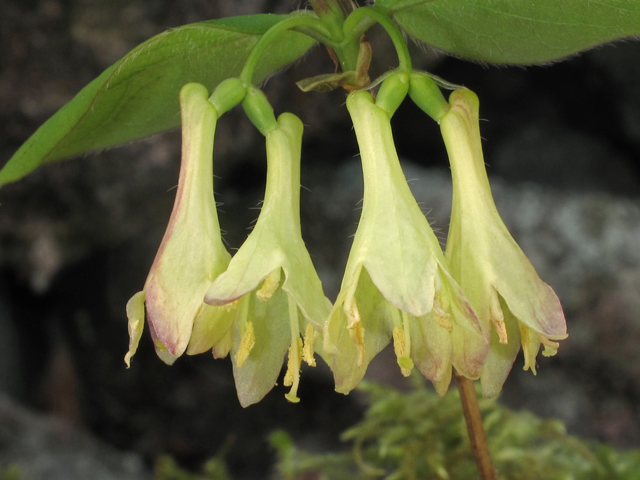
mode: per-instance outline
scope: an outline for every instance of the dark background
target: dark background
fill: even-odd
[[[327,369],[304,370],[298,405],[287,404],[278,386],[260,404],[241,410],[235,397],[230,362],[205,355],[182,359],[170,368],[157,359],[146,333],[129,371],[122,361],[128,342],[124,306],[129,297],[141,289],[165,227],[173,201],[179,163],[179,132],[170,132],[118,148],[45,167],[0,191],[0,388],[21,405],[61,418],[121,451],[131,452],[148,467],[159,454],[170,453],[187,467],[196,468],[225,442],[232,442],[227,458],[237,478],[265,478],[272,461],[264,436],[276,427],[286,429],[303,445],[320,450],[337,446],[339,432],[360,418],[363,400],[356,393],[347,397],[334,393]],[[411,44],[415,65],[473,90],[480,96],[485,155],[501,214],[543,278],[556,289],[565,307],[570,335],[553,359],[541,359],[538,377],[522,371],[519,357],[501,400],[509,405],[564,419],[570,432],[626,448],[640,445],[640,374],[637,349],[640,333],[640,44],[629,41],[605,46],[554,65],[529,67],[489,67],[446,57]],[[4,0],[0,5],[0,166],[50,116],[98,74],[140,42],[168,28],[210,18],[260,12],[286,13],[299,4],[287,1],[123,0]],[[333,71],[324,49],[319,47],[264,87],[277,112],[294,111],[306,125],[303,159],[303,233],[330,298],[335,297],[357,217],[362,182],[354,158],[357,148],[344,104],[345,92],[302,94],[292,83],[310,75]],[[264,167],[263,138],[235,109],[220,120],[216,137],[216,195],[221,205],[220,221],[231,250],[245,238],[263,192]],[[436,125],[407,100],[393,118],[397,146],[415,192],[442,239],[446,231],[450,191],[446,156]],[[373,74],[396,64],[394,53],[383,32],[373,29],[370,34],[374,50]],[[385,354],[369,369],[372,379],[405,386],[392,357]],[[0,464],[23,461],[17,448],[0,445]]]

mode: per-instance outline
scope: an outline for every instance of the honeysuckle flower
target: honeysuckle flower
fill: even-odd
[[[268,165],[265,195],[260,214],[254,229],[232,259],[227,270],[215,280],[206,293],[205,302],[214,306],[236,305],[237,316],[226,345],[231,349],[234,375],[240,404],[246,406],[261,400],[275,384],[288,349],[288,361],[284,384],[291,387],[286,399],[296,403],[301,359],[314,366],[314,346],[319,336],[320,327],[330,311],[330,303],[323,293],[322,286],[302,238],[299,213],[300,205],[300,155],[303,124],[295,115],[286,113],[279,117],[276,128],[266,134],[267,161]]]
[[[499,393],[522,343],[525,360],[524,368],[535,372],[535,363],[540,344],[544,345],[543,355],[554,355],[558,346],[557,341],[567,337],[565,318],[559,300],[551,288],[539,278],[534,268],[511,236],[499,215],[492,196],[483,158],[478,116],[479,104],[477,97],[472,91],[460,89],[452,93],[449,100],[451,109],[440,121],[441,132],[449,155],[453,179],[453,199],[451,220],[446,249],[446,255],[451,273],[465,292],[486,332],[490,332],[490,351],[480,377],[484,396],[494,396]]]
[[[392,339],[402,374],[408,375],[414,365],[435,384],[442,395],[450,383],[452,365],[464,375],[477,378],[486,355],[488,346],[475,315],[460,288],[446,270],[443,252],[434,233],[412,194],[402,171],[393,142],[389,116],[385,110],[376,106],[369,92],[360,91],[349,94],[347,107],[351,115],[360,149],[364,179],[363,209],[350,253],[340,291],[324,329],[324,352],[334,373],[337,392],[348,393],[361,380],[370,361]]]
[[[191,338],[194,321],[199,318],[221,337],[231,324],[232,316],[226,309],[212,307],[203,303],[204,296],[212,281],[227,268],[230,257],[222,242],[213,192],[213,174],[212,159],[215,128],[218,116],[215,108],[208,101],[208,92],[203,85],[191,83],[184,86],[180,93],[182,132],[182,157],[177,192],[169,223],[142,291],[135,294],[129,301],[126,308],[129,323],[130,345],[124,360],[128,366],[137,348],[144,326],[145,308],[152,337],[158,356],[169,365],[185,351]]]

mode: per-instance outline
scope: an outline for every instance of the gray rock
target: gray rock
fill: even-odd
[[[17,467],[21,480],[143,480],[151,479],[151,475],[138,455],[119,452],[69,424],[61,420],[32,412],[20,406],[5,396],[0,396],[0,465]]]

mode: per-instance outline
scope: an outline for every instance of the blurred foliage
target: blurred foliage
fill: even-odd
[[[20,468],[16,465],[10,465],[6,467],[0,465],[0,480],[20,480],[22,476],[21,475]]]
[[[282,431],[273,432],[268,439],[278,456],[273,477],[282,480],[362,480],[367,479],[402,480],[474,480],[479,478],[469,443],[458,392],[452,389],[442,398],[425,386],[421,377],[413,376],[413,389],[406,394],[391,387],[365,382],[357,388],[369,395],[370,403],[362,421],[343,433],[342,440],[351,444],[351,450],[338,453],[314,453],[298,448],[290,437]],[[479,399],[491,452],[500,480],[640,480],[640,450],[621,452],[601,444],[581,440],[568,435],[560,421],[539,418],[528,412],[515,412],[500,406],[495,399]],[[215,460],[222,473],[206,473],[200,476],[179,473],[174,465],[163,473],[159,470],[155,480],[229,480],[222,462],[222,457],[219,453]]]
[[[230,476],[223,458],[225,452],[219,452],[215,457],[207,461],[203,467],[201,474],[195,474],[182,469],[175,460],[167,456],[160,457],[156,462],[155,469],[155,475],[153,480],[231,480]]]

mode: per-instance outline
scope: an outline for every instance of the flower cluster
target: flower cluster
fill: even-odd
[[[448,101],[432,101],[434,85],[424,74],[397,74],[387,78],[376,99],[366,90],[351,92],[346,101],[360,149],[364,180],[363,208],[336,303],[328,301],[302,238],[300,222],[300,162],[302,122],[289,112],[276,119],[262,92],[238,81],[224,83],[210,96],[202,85],[186,84],[180,94],[183,139],[182,160],[177,194],[170,221],[143,290],[128,302],[130,345],[125,360],[128,366],[142,334],[145,312],[158,357],[170,365],[183,353],[195,354],[210,350],[217,359],[231,355],[238,396],[243,407],[259,401],[274,387],[287,357],[283,385],[291,387],[285,398],[296,403],[302,360],[314,367],[316,350],[333,371],[337,392],[349,393],[363,377],[372,358],[392,341],[400,372],[407,377],[415,366],[444,395],[454,373],[473,379],[480,379],[485,396],[498,395],[522,344],[526,368],[535,372],[535,359],[542,344],[545,356],[554,354],[567,329],[557,296],[539,277],[502,222],[493,201],[481,151],[477,97],[466,89],[455,90]],[[267,176],[264,202],[254,229],[232,259],[222,243],[213,193],[213,138],[218,117],[238,102],[266,138]],[[451,163],[453,182],[453,203],[448,240],[444,251],[407,185],[394,145],[390,117],[407,93],[438,121]]]

